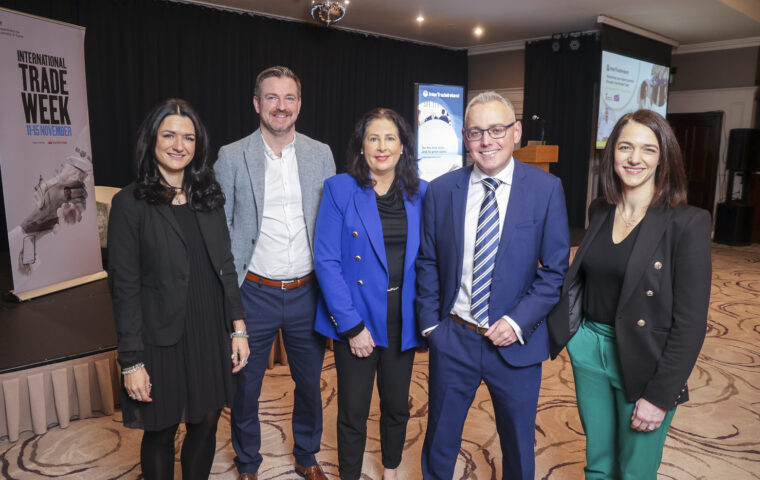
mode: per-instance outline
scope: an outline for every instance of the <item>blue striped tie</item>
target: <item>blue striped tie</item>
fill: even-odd
[[[471,301],[471,314],[481,327],[488,327],[488,314],[491,282],[499,240],[499,214],[495,196],[500,181],[492,178],[486,178],[482,180],[485,190],[485,197],[481,206],[478,222],[474,252],[473,275]]]

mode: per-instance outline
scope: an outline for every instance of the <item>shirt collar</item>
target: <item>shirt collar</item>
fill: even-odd
[[[293,141],[286,145],[282,150],[282,154],[279,158],[263,138],[262,139],[267,157],[271,159],[278,159],[283,157],[290,153],[294,149],[295,141],[295,134],[293,140]]]
[[[502,183],[509,185],[511,186],[514,172],[515,159],[512,157],[508,165],[501,171],[492,178],[498,179]],[[480,170],[477,164],[475,164],[470,178],[470,183],[473,184],[480,183],[484,179],[489,177],[485,173]]]

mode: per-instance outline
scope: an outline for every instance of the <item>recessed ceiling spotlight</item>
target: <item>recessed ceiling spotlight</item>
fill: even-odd
[[[480,37],[484,32],[483,28],[482,28],[479,26],[477,26],[474,30],[474,35]]]
[[[424,18],[422,15],[418,15],[416,18],[416,20],[419,24],[420,23],[424,22],[425,19]]]
[[[346,5],[350,4],[350,0],[344,0],[344,4]]]

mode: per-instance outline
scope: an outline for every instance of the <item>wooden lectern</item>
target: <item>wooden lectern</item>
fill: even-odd
[[[515,151],[513,155],[518,161],[534,165],[548,172],[550,163],[556,163],[558,160],[558,145],[528,145]]]

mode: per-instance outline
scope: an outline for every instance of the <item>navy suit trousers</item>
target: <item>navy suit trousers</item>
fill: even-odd
[[[422,469],[424,480],[452,480],[462,440],[462,432],[469,408],[482,381],[486,383],[492,400],[502,453],[502,480],[533,480],[535,468],[534,454],[535,418],[541,379],[541,364],[516,368],[506,363],[489,339],[446,318],[429,335],[429,412],[427,430],[422,453]]]
[[[322,430],[322,408],[320,379],[325,347],[325,338],[313,331],[319,289],[313,280],[300,287],[289,290],[266,286],[246,280],[240,289],[246,314],[245,322],[249,336],[250,355],[248,364],[237,375],[237,388],[232,409],[231,426],[232,443],[236,454],[235,463],[240,473],[256,473],[262,461],[261,449],[261,430],[259,416],[259,399],[271,349],[278,330],[282,329],[284,343],[295,388],[293,399],[292,425],[294,442],[293,454],[297,463],[304,466],[316,465],[315,453],[319,452]]]

